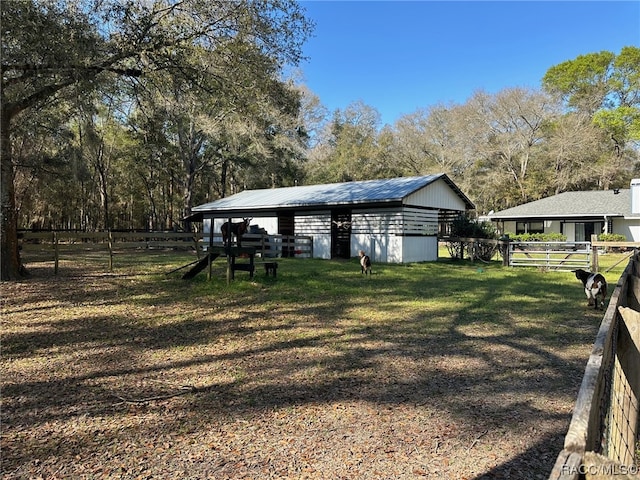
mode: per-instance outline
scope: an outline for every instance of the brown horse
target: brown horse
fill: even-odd
[[[243,235],[247,232],[251,219],[252,218],[243,218],[243,221],[235,223],[226,222],[222,225],[221,230],[224,245],[227,246],[227,242],[232,243],[232,236],[235,235],[238,247],[241,247],[241,240]]]

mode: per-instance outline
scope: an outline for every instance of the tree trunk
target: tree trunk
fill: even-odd
[[[10,118],[8,112],[3,111],[1,116],[0,135],[1,139],[0,164],[0,202],[1,206],[0,215],[0,280],[4,281],[20,279],[24,273],[21,263],[18,244],[17,221],[15,205],[14,172],[11,155]]]
[[[226,157],[222,159],[221,169],[220,184],[218,193],[220,198],[226,198],[226,188],[228,169],[229,163]]]
[[[187,163],[185,162],[187,169],[186,175],[183,188],[183,196],[182,217],[183,219],[187,217],[191,214],[193,199],[193,192],[196,176],[196,159],[194,154]],[[190,232],[192,231],[191,221],[184,224],[185,231]]]

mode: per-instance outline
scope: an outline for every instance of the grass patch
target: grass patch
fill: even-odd
[[[204,273],[189,281],[168,272],[193,260],[188,254],[155,253],[117,256],[115,272],[106,273],[104,258],[86,258],[61,262],[59,276],[52,276],[52,262],[30,262],[33,277],[23,282],[2,284],[3,478],[54,477],[90,477],[297,478],[481,478],[485,476],[546,477],[560,449],[587,358],[603,313],[589,309],[580,284],[570,272],[553,272],[450,260],[406,265],[374,265],[374,276],[362,277],[357,260],[345,261],[280,259],[277,280],[259,271],[253,280],[243,271],[227,286],[224,262],[217,260],[211,282]],[[625,261],[606,275],[613,287],[625,267]],[[601,256],[601,272],[622,257],[612,254]]]

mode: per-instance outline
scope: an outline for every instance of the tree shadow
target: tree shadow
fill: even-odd
[[[426,278],[402,277],[401,267],[385,272],[384,283],[364,282],[343,264],[313,265],[314,275],[298,271],[293,282],[269,283],[267,288],[242,286],[242,294],[226,289],[227,299],[206,297],[225,287],[217,283],[197,297],[198,306],[176,301],[175,291],[189,299],[188,289],[205,287],[167,281],[156,291],[147,291],[148,285],[126,286],[115,280],[107,296],[126,288],[127,308],[114,314],[102,311],[61,321],[52,319],[46,329],[33,328],[3,335],[3,358],[18,362],[39,357],[51,363],[52,376],[39,380],[24,380],[13,374],[3,380],[3,422],[7,431],[37,431],[48,424],[73,421],[81,417],[125,417],[133,410],[151,413],[173,408],[189,421],[174,428],[194,428],[192,415],[209,419],[259,415],[303,406],[363,403],[378,409],[405,407],[417,416],[440,412],[454,423],[471,450],[487,435],[493,439],[501,433],[520,434],[525,427],[540,426],[540,439],[520,453],[474,478],[531,478],[516,473],[532,472],[531,477],[549,472],[562,445],[562,435],[571,413],[553,402],[559,391],[572,400],[578,389],[589,347],[597,330],[597,315],[576,310],[575,318],[559,318],[582,295],[579,288],[567,295],[557,278],[533,273],[506,275],[502,280],[478,274],[475,267],[448,265],[419,266]],[[17,471],[34,456],[71,459],[80,452],[91,453],[91,441],[85,448],[74,431],[52,434],[50,441],[40,442],[18,434],[5,451],[4,471]],[[380,318],[367,321],[354,316],[375,298],[381,299]],[[104,302],[105,290],[84,298],[78,308],[98,302],[103,309],[122,306],[117,298]],[[197,388],[186,395],[156,402],[135,402],[174,393],[187,379]],[[418,298],[421,306],[389,323],[384,317]],[[56,355],[74,351],[74,366],[56,365]],[[341,288],[329,291],[316,276],[334,276]],[[586,346],[584,355],[564,353],[571,347]],[[76,294],[70,290],[58,294],[61,304]],[[36,307],[30,311],[16,309],[13,314],[46,313]],[[153,436],[153,424],[142,429]],[[60,446],[66,438],[74,448]],[[462,304],[464,308],[453,307],[451,299]],[[252,307],[272,303],[269,309]],[[111,441],[121,434],[110,433]],[[551,314],[551,322],[541,316]]]

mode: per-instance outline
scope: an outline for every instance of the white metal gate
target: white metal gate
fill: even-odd
[[[509,266],[527,266],[538,267],[556,270],[574,270],[580,268],[589,270],[591,262],[591,246],[590,242],[545,242],[534,241],[530,242],[509,242]]]

